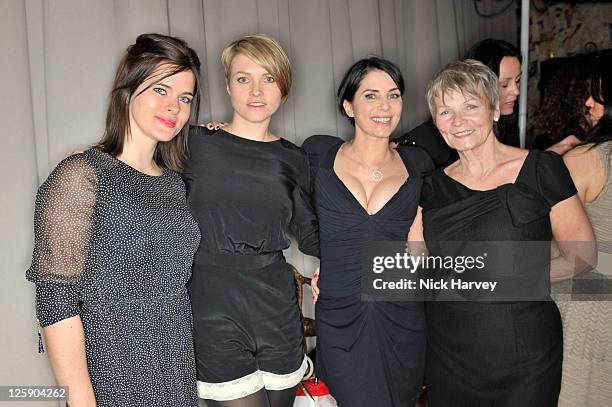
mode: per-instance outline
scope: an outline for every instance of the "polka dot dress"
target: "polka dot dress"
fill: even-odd
[[[185,285],[190,277],[192,260],[200,239],[199,230],[186,205],[184,185],[178,174],[166,169],[161,176],[147,176],[111,156],[93,148],[62,161],[38,191],[35,214],[35,246],[32,264],[26,278],[36,284],[37,317],[43,327],[80,314],[84,326],[88,366],[98,406],[197,406],[191,311]]]

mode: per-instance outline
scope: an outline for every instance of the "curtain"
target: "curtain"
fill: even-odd
[[[231,109],[226,93],[220,58],[222,46],[243,34],[262,32],[277,38],[288,53],[294,69],[294,83],[290,97],[273,119],[271,128],[279,135],[298,144],[311,134],[334,134],[345,138],[351,134],[351,126],[335,109],[335,91],[345,70],[356,60],[371,54],[383,56],[398,64],[406,79],[405,106],[398,133],[407,131],[429,117],[424,96],[428,79],[445,64],[462,56],[473,43],[486,37],[501,38],[517,44],[517,21],[515,4],[493,18],[483,18],[476,13],[475,2],[481,12],[488,13],[503,9],[511,0],[204,0],[2,0],[0,18],[1,67],[3,96],[0,100],[2,116],[2,201],[0,259],[4,269],[0,295],[3,323],[0,351],[4,362],[0,375],[0,383],[32,384],[53,382],[46,358],[37,355],[32,286],[24,280],[24,270],[28,267],[33,242],[32,221],[33,205],[36,189],[60,160],[74,150],[84,148],[98,140],[102,134],[108,94],[116,66],[122,53],[140,32],[157,32],[182,37],[197,51],[202,61],[203,97],[199,121],[231,119]],[[305,258],[293,248],[287,251],[287,258],[307,275],[312,272],[315,260]]]

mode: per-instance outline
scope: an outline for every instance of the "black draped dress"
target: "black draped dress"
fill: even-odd
[[[304,357],[302,324],[296,299],[294,277],[281,252],[290,246],[289,234],[294,235],[303,253],[318,256],[318,224],[310,200],[310,186],[308,160],[303,151],[285,139],[272,142],[261,142],[242,138],[221,130],[212,134],[201,126],[190,129],[190,161],[184,175],[187,187],[187,201],[201,231],[202,238],[194,260],[192,279],[188,285],[193,312],[198,391],[201,398],[219,400],[232,400],[251,394],[264,387],[269,390],[281,390],[295,386],[302,378],[307,366]]]
[[[555,303],[551,300],[523,302],[426,302],[428,338],[426,377],[430,407],[464,406],[469,407],[517,407],[556,407],[560,389],[562,356],[562,330],[559,312]],[[502,185],[494,189],[482,191],[470,189],[446,175],[443,170],[438,169],[425,181],[422,198],[424,233],[431,255],[449,255],[434,242],[464,241],[503,242],[496,246],[489,245],[487,250],[496,247],[501,253],[488,252],[488,258],[501,257],[509,260],[494,273],[504,280],[509,277],[524,278],[522,270],[529,268],[539,274],[539,280],[549,280],[550,245],[537,253],[529,252],[534,245],[523,243],[527,241],[550,242],[552,235],[549,214],[551,207],[577,192],[561,158],[554,153],[531,150],[528,155],[514,184]],[[540,267],[534,270],[534,259]],[[523,242],[520,244],[506,244],[506,242]]]
[[[427,153],[415,147],[399,147],[398,151],[410,176],[388,203],[377,214],[369,215],[333,171],[334,160],[343,140],[328,136],[312,136],[304,142],[303,148],[308,153],[312,172],[314,201],[320,225],[321,277],[319,281],[320,295],[316,305],[317,337],[317,373],[329,387],[331,393],[341,407],[382,407],[413,406],[422,384],[426,341],[426,331],[423,302],[362,301],[360,276],[361,264],[360,252],[371,242],[388,241],[405,241],[417,209],[424,175],[434,168]]]

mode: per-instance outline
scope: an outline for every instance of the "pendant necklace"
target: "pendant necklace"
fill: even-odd
[[[386,166],[386,164],[381,167],[377,168],[370,167],[366,164],[362,162],[362,164],[369,168],[371,178],[376,182],[380,182],[384,179],[384,175],[381,170]]]
[[[380,167],[376,168],[370,166],[361,160],[353,153],[354,158],[357,162],[366,167],[367,167],[370,173],[370,177],[376,182],[380,182],[384,179],[384,175],[382,171],[383,167],[384,169],[388,163],[393,160],[393,158]]]

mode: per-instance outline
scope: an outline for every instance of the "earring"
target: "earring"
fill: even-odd
[[[494,117],[494,122],[498,123],[497,122],[499,121],[499,117]]]

